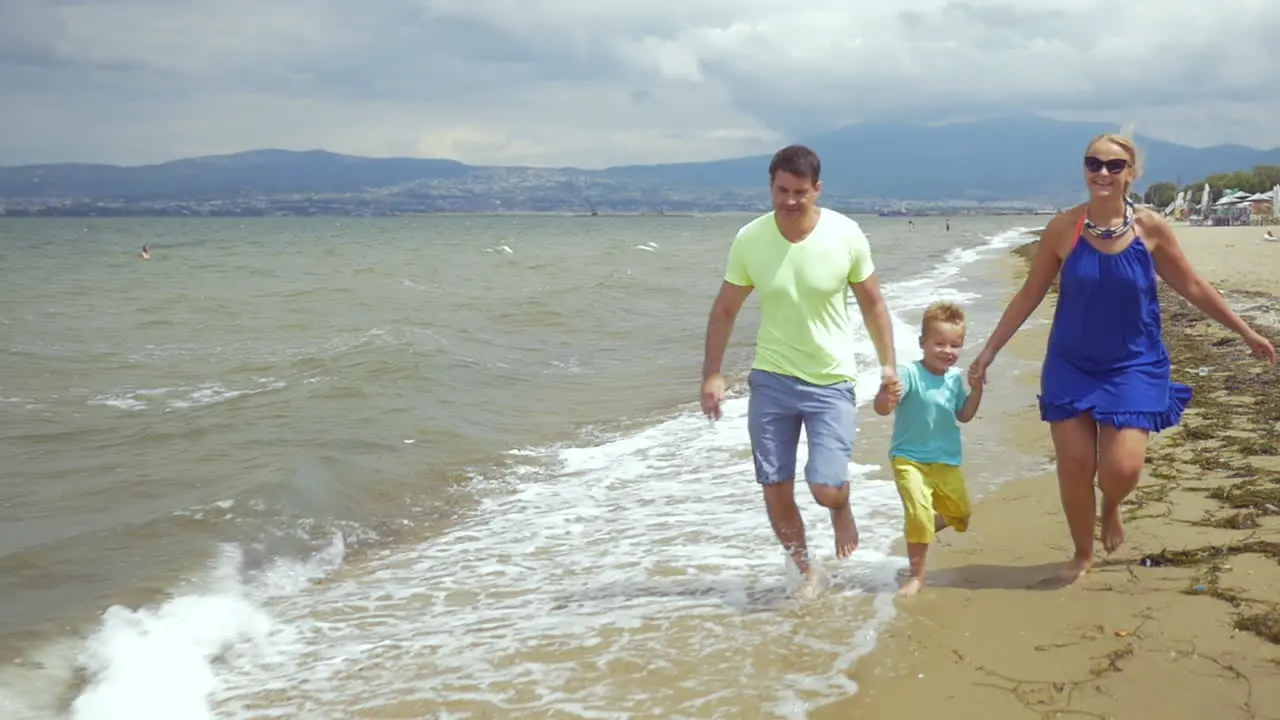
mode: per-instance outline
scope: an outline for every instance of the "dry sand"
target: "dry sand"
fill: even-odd
[[[977,503],[973,528],[965,535],[950,534],[930,553],[931,582],[921,596],[898,602],[899,615],[884,633],[876,650],[859,662],[852,674],[861,687],[856,697],[812,710],[810,718],[920,718],[932,715],[993,720],[1035,718],[1280,718],[1280,545],[1280,388],[1280,372],[1251,359],[1243,343],[1163,290],[1165,330],[1179,380],[1192,385],[1198,394],[1181,427],[1154,439],[1144,480],[1126,508],[1128,541],[1073,587],[1051,590],[1030,589],[1071,553],[1052,471],[1007,484]],[[1275,342],[1280,345],[1276,295],[1280,295],[1280,243],[1263,242],[1258,228],[1184,228],[1177,234],[1192,264]],[[1033,406],[1052,296],[993,365],[991,395],[999,409],[979,415],[984,435],[996,432],[1018,450],[1052,456],[1046,428]],[[1011,257],[1010,273],[1023,273],[1022,260]]]

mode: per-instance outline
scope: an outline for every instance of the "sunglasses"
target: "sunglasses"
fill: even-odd
[[[1121,158],[1105,160],[1092,156],[1086,156],[1084,159],[1084,165],[1087,171],[1091,173],[1099,173],[1105,167],[1108,173],[1114,175],[1121,173],[1129,167],[1129,160]]]

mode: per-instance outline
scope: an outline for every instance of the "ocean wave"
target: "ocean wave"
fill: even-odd
[[[413,706],[426,716],[448,708],[456,714],[564,711],[592,717],[622,717],[638,712],[701,718],[736,709],[799,718],[810,705],[857,691],[847,675],[894,613],[891,591],[903,561],[889,553],[900,532],[900,500],[878,466],[851,466],[863,546],[849,563],[833,562],[826,514],[809,502],[801,505],[831,591],[810,607],[791,602],[785,566],[761,510],[746,443],[745,399],[737,387],[724,420],[712,426],[688,405],[642,428],[600,432],[579,442],[515,449],[497,472],[478,473],[463,490],[475,502],[442,531],[406,545],[371,542],[359,563],[342,563],[350,550],[343,532],[304,559],[254,555],[250,544],[224,546],[212,570],[192,587],[176,588],[173,599],[137,609],[111,608],[75,655],[41,678],[84,672],[85,682],[70,709],[71,720],[124,717],[199,720],[215,717],[342,717]],[[982,289],[962,286],[964,267],[1025,240],[1018,228],[974,248],[950,250],[942,263],[912,278],[887,285],[902,360],[918,358],[916,311],[940,296],[974,301]],[[271,504],[228,500],[185,511],[199,522],[231,523],[276,512]],[[144,403],[191,402],[199,386],[120,392],[118,400]],[[879,375],[871,344],[860,329],[861,388],[875,384]],[[570,355],[547,363],[559,373],[590,372],[590,366]],[[25,668],[0,671],[0,687],[16,688],[33,679]],[[274,380],[264,375],[261,382],[199,396],[224,399],[232,391],[267,392]],[[757,655],[761,646],[784,652],[789,664],[782,670]],[[456,355],[477,338],[450,337]],[[318,524],[306,533],[315,542],[332,525]],[[326,369],[307,366],[306,378],[325,378]],[[641,671],[654,682],[638,683]]]

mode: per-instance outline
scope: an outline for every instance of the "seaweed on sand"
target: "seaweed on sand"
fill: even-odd
[[[1175,567],[1182,568],[1195,567],[1243,554],[1260,554],[1280,561],[1280,542],[1257,540],[1246,540],[1219,545],[1210,544],[1195,548],[1179,550],[1164,549],[1159,552],[1145,555],[1138,563],[1144,566],[1151,567]]]
[[[1253,461],[1256,457],[1277,455],[1280,394],[1274,391],[1275,378],[1246,353],[1237,339],[1218,327],[1164,285],[1160,292],[1165,318],[1165,339],[1175,363],[1175,379],[1192,386],[1195,392],[1194,412],[1188,412],[1180,429],[1153,450],[1152,477],[1167,478],[1162,484],[1174,489],[1187,473],[1176,471],[1174,458],[1180,458],[1184,465],[1219,474],[1216,479],[1227,481],[1206,492],[1206,497],[1219,502],[1228,513],[1212,513],[1196,524],[1224,529],[1253,530],[1262,527],[1262,517],[1280,515],[1280,471],[1259,468]],[[1149,567],[1203,568],[1186,593],[1216,597],[1237,609],[1234,627],[1280,645],[1280,605],[1272,601],[1249,597],[1220,583],[1230,557],[1245,554],[1263,555],[1280,563],[1280,542],[1253,538],[1180,550],[1168,549],[1142,557],[1138,564]],[[1255,325],[1279,345],[1275,329]],[[1280,304],[1276,298],[1268,298],[1270,305]]]
[[[1258,513],[1251,510],[1247,510],[1220,517],[1210,517],[1192,524],[1204,527],[1239,530],[1255,529],[1261,526]]]
[[[1247,479],[1232,485],[1225,485],[1215,488],[1207,493],[1207,497],[1219,501],[1229,508],[1239,510],[1248,509],[1259,515],[1280,515],[1280,485],[1264,485],[1257,479]]]
[[[1224,561],[1239,554],[1259,554],[1280,562],[1280,542],[1257,540],[1248,540],[1220,545],[1207,545],[1197,548],[1181,550],[1166,550],[1144,556],[1138,564],[1149,567],[1206,567],[1184,594],[1205,595],[1227,602],[1237,609],[1248,607],[1261,607],[1259,612],[1238,612],[1234,620],[1234,626],[1237,630],[1251,632],[1274,644],[1280,644],[1280,606],[1273,601],[1251,598],[1238,591],[1224,587],[1221,582],[1222,573],[1228,569]]]
[[[1273,608],[1261,613],[1241,615],[1236,619],[1234,625],[1235,629],[1253,633],[1275,644],[1280,644],[1280,610]]]

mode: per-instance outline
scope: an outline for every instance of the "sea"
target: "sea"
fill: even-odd
[[[759,313],[753,298],[740,316],[725,366],[734,383],[723,420],[711,423],[697,409],[703,333],[731,240],[747,215],[629,217],[466,215],[383,218],[114,218],[0,219],[0,712],[5,720],[254,720],[272,718],[804,718],[815,706],[857,693],[856,666],[894,616],[902,511],[883,455],[888,424],[869,410],[879,368],[858,317],[860,440],[849,473],[862,544],[851,560],[836,562],[826,511],[800,497],[825,591],[815,600],[796,600],[793,574],[769,528],[750,460],[744,383]],[[1044,218],[1008,216],[905,219],[855,215],[870,239],[902,360],[917,359],[919,314],[933,299],[957,299],[969,309],[971,347],[985,338],[1013,288],[1008,256]],[[992,460],[969,475],[979,496],[1023,471],[989,429],[973,451]]]

